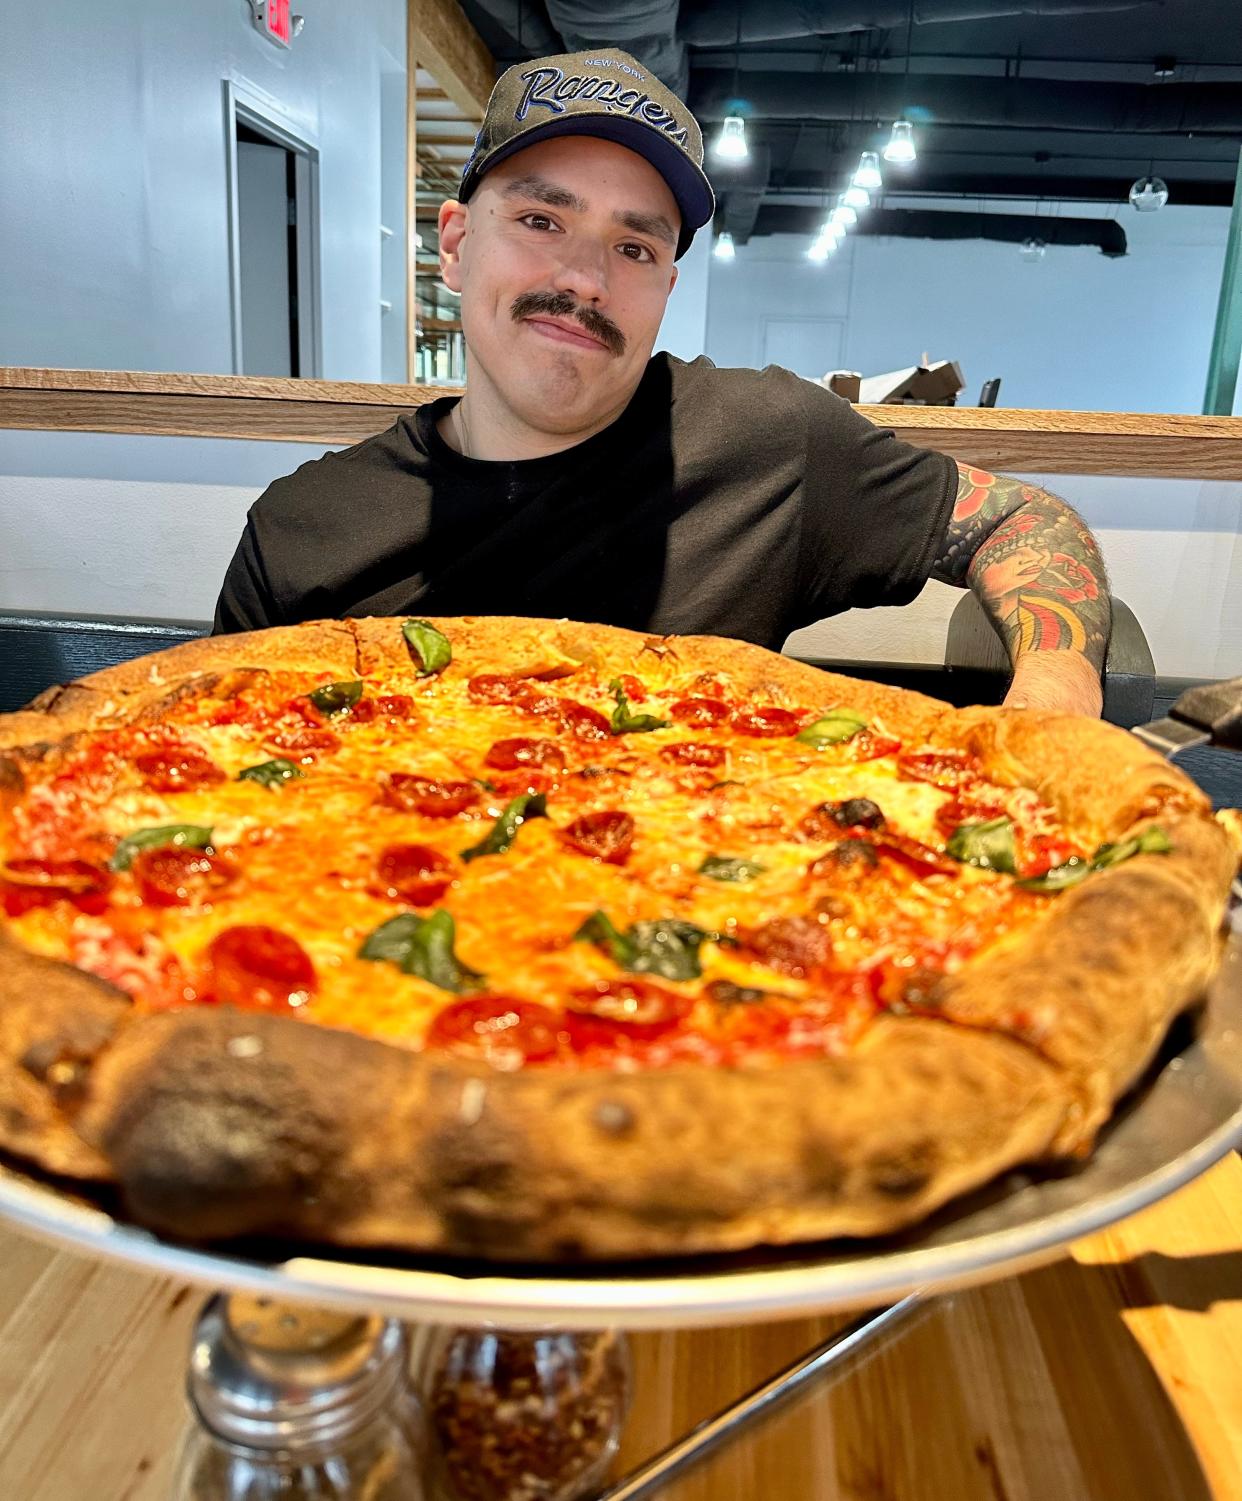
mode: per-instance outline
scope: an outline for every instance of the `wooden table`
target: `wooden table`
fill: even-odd
[[[1242,1496],[1242,1161],[1234,1155],[1163,1204],[1074,1246],[1072,1256],[1044,1269],[954,1296],[905,1336],[834,1388],[821,1391],[668,1489],[667,1501],[1235,1501]],[[203,1295],[186,1285],[60,1251],[0,1226],[0,1497],[5,1501],[166,1501],[184,1412],[181,1392],[189,1332]],[[818,1318],[739,1328],[632,1335],[637,1394],[618,1463],[625,1470],[847,1321]]]

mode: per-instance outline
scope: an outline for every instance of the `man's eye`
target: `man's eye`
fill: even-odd
[[[651,263],[654,259],[654,255],[648,247],[631,242],[620,247],[623,254],[635,261],[641,263]]]
[[[543,231],[556,228],[555,223],[547,215],[539,213],[532,213],[522,216],[521,222],[535,229]]]

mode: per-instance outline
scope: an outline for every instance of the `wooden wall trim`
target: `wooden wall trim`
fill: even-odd
[[[0,428],[217,437],[332,444],[356,442],[389,426],[397,416],[439,396],[460,394],[460,388],[148,372],[122,372],[0,367]],[[858,409],[871,420],[894,429],[905,439],[991,470],[1242,480],[1242,418],[1173,414],[1041,411],[1007,409],[863,406]]]

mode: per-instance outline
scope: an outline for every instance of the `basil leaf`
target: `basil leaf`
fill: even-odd
[[[421,927],[425,919],[412,912],[403,912],[386,921],[370,933],[359,950],[359,957],[374,961],[387,961],[402,966],[409,952],[415,936]]]
[[[636,714],[632,712],[626,695],[619,679],[614,679],[607,685],[617,701],[611,716],[610,727],[613,735],[648,732],[668,727],[671,722],[646,713]]]
[[[511,800],[497,817],[490,832],[479,844],[462,851],[462,859],[468,862],[481,856],[504,853],[510,848],[521,825],[529,819],[546,816],[546,793],[521,795]]]
[[[1071,857],[1067,862],[1051,868],[1040,876],[1018,880],[1015,884],[1023,889],[1042,892],[1055,892],[1077,884],[1091,873],[1093,867],[1090,861],[1077,857]]]
[[[1138,835],[1116,844],[1108,843],[1101,845],[1092,858],[1091,865],[1093,869],[1104,869],[1122,862],[1139,853],[1169,853],[1172,846],[1167,834],[1157,826],[1151,826]]]
[[[680,919],[665,919],[634,922],[624,933],[620,933],[602,910],[598,910],[581,925],[574,935],[575,940],[592,942],[605,949],[618,966],[632,973],[648,973],[672,980],[688,980],[701,976],[699,950],[704,940],[721,941],[721,935],[706,931]]]
[[[739,858],[714,855],[708,855],[698,869],[699,873],[717,881],[742,883],[750,881],[767,870],[767,867],[760,863]]]
[[[144,849],[169,846],[198,848],[203,849],[211,845],[212,831],[210,827],[185,824],[175,824],[141,829],[121,839],[108,863],[108,868],[115,872],[127,871],[138,853]]]
[[[283,758],[277,758],[244,769],[238,773],[237,781],[248,780],[256,782],[270,789],[283,785],[287,781],[305,776],[305,772],[291,761]]]
[[[620,933],[602,910],[598,910],[585,920],[573,936],[574,941],[592,942],[607,951],[619,967],[629,969],[636,954],[636,949],[631,939]]]
[[[313,705],[323,713],[329,715],[338,715],[346,712],[359,702],[363,693],[363,684],[361,680],[331,682],[306,695]]]
[[[444,670],[452,660],[452,649],[448,638],[426,620],[410,619],[402,623],[402,633],[421,676],[434,675]]]
[[[384,923],[370,934],[359,951],[359,956],[368,960],[393,962],[404,972],[425,980],[444,990],[459,994],[470,989],[477,989],[484,976],[465,965],[455,956],[455,924],[452,916],[446,909],[438,909],[425,919],[412,913],[402,913]]]
[[[690,923],[677,919],[664,919],[653,921],[635,922],[627,932],[636,950],[635,960],[625,967],[636,973],[652,973],[669,980],[689,980],[702,975],[699,953],[700,945],[712,935]]]
[[[799,731],[794,739],[818,749],[828,745],[840,744],[849,741],[867,726],[867,721],[854,711],[842,708],[832,710],[826,715]]]
[[[976,867],[1015,874],[1016,862],[1013,824],[1008,817],[1003,816],[986,822],[965,824],[956,829],[947,841],[946,850],[953,858]]]

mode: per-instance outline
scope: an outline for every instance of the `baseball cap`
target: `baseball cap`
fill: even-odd
[[[458,199],[466,203],[486,172],[520,150],[548,138],[576,134],[609,139],[643,156],[663,177],[679,206],[682,222],[675,258],[689,247],[695,231],[711,219],[715,205],[712,189],[702,169],[703,147],[700,126],[683,102],[628,54],[617,49],[594,49],[582,52],[544,57],[512,66],[501,75],[490,96],[483,123],[462,176]]]

